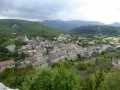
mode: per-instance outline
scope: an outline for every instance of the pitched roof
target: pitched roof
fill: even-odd
[[[14,64],[14,60],[7,60],[9,61],[4,61],[0,62],[0,66],[11,65],[9,64]]]

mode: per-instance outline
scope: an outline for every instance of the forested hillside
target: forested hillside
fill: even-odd
[[[39,23],[41,22],[29,21],[22,20],[12,19],[1,19],[0,22],[0,31],[3,32],[8,32],[6,33],[15,32],[21,34],[25,34],[33,36],[37,36],[48,37],[54,36],[58,33],[55,32],[58,32],[54,30],[42,25],[42,24]]]
[[[72,35],[73,34],[82,35],[96,35],[94,34],[98,35],[96,34],[110,35],[118,35],[120,32],[120,28],[119,27],[105,26],[81,26],[83,27],[76,28],[71,30]]]

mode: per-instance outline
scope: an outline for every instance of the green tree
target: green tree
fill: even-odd
[[[56,68],[53,72],[53,76],[51,82],[52,80],[52,90],[78,90],[79,79],[77,75],[73,72],[63,67],[59,67],[61,68]]]
[[[96,71],[96,72],[87,76],[88,77],[84,77],[82,80],[82,83],[81,84],[82,90],[98,90],[101,84],[104,80],[105,74],[105,72],[99,69],[97,70]],[[102,89],[101,88],[101,90],[102,90]]]
[[[51,84],[50,80],[52,75],[51,72],[51,70],[49,69],[42,69],[35,71],[35,73],[31,75],[29,75],[26,77],[24,82],[22,86],[22,90],[51,90]]]
[[[111,70],[107,75],[106,73],[105,79],[101,84],[101,86],[99,90],[120,90],[120,71],[118,70],[112,69],[114,70]]]
[[[88,64],[83,62],[80,62],[76,64],[75,68],[80,71],[81,70],[86,70],[88,68]]]

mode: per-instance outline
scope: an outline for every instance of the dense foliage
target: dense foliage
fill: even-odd
[[[23,85],[22,90],[70,90],[77,89],[79,84],[79,82],[78,84],[79,80],[78,76],[75,73],[70,70],[66,69],[66,68],[62,66],[58,68],[54,68],[53,70],[48,68],[46,69],[41,69],[35,72],[38,72],[33,74],[34,75],[30,75],[26,77],[24,82]]]
[[[1,33],[0,31],[0,61],[11,60],[11,59],[16,60],[24,59],[25,58],[25,54],[23,53],[19,53],[17,52],[17,48],[19,48],[23,45],[26,45],[26,43],[20,40],[16,40],[12,38],[14,38],[14,35],[10,36],[12,35],[8,33],[2,33],[4,32]],[[6,46],[9,45],[10,45],[13,44],[17,47],[16,48],[15,52],[9,52],[7,48],[6,50]]]
[[[0,74],[0,82],[2,82],[6,85],[12,88],[20,87],[19,88],[21,87],[25,77],[26,76],[29,74],[31,74],[34,70],[29,64],[25,69],[21,69],[13,68],[11,69],[7,68],[4,72]]]

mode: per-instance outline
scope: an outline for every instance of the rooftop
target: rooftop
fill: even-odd
[[[7,60],[9,61],[4,61],[0,62],[0,66],[11,65],[9,64],[14,64],[14,60]]]

